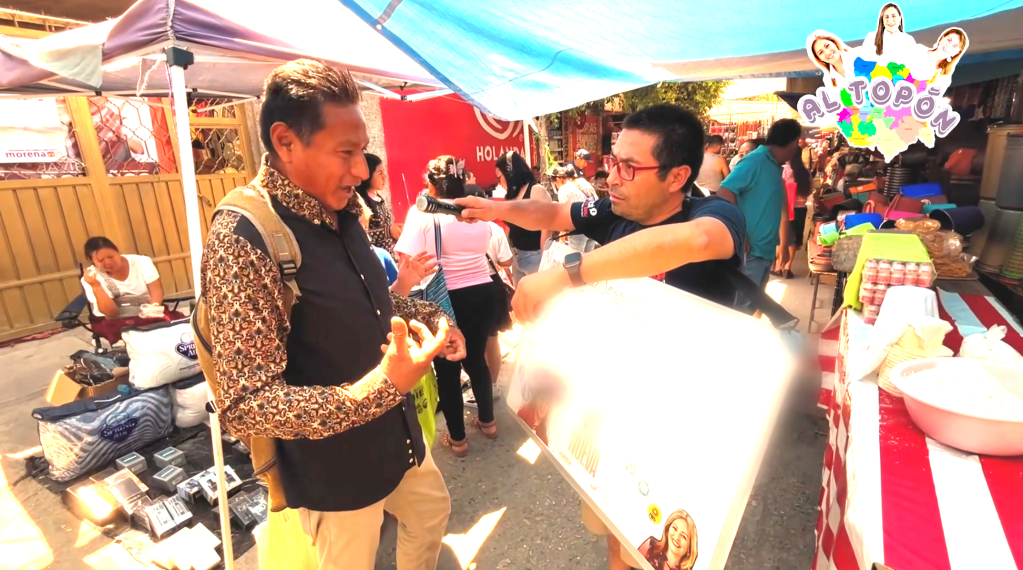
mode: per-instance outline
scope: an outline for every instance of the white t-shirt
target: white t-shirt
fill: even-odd
[[[495,264],[500,265],[508,263],[512,260],[513,256],[507,237],[503,229],[497,224],[493,222],[487,222],[491,230],[491,236],[487,254],[493,260]],[[493,275],[495,271],[491,270],[489,274]]]
[[[125,295],[139,296],[148,294],[148,284],[159,279],[159,274],[151,259],[146,256],[128,254],[122,256],[127,260],[130,269],[127,277],[123,282],[112,278],[120,294]],[[87,284],[83,277],[82,282],[87,298],[92,306],[92,312],[98,316],[105,316],[100,312],[91,286]],[[104,279],[99,277],[99,283],[107,295],[112,295]]]
[[[486,257],[491,238],[491,230],[488,224],[462,222],[450,215],[440,214],[432,215],[420,213],[416,208],[410,208],[407,215],[404,229],[394,248],[397,253],[412,256],[425,251],[437,257],[443,269],[448,289],[454,290],[491,282],[489,267]],[[442,238],[442,251],[439,256],[435,250],[434,218],[438,224]]]
[[[861,48],[863,53],[862,56],[869,60],[887,61],[896,60],[908,57],[912,57],[911,52],[916,49],[916,42],[911,36],[903,32],[897,31],[893,33],[886,31],[882,32],[884,36],[881,56],[877,56],[875,43],[876,31],[868,33]]]

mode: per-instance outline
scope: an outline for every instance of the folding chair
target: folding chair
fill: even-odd
[[[126,327],[183,319],[188,317],[178,309],[182,302],[189,302],[190,311],[194,309],[194,295],[167,297],[163,302],[165,309],[164,316],[160,318],[129,317],[125,318],[108,318],[92,314],[91,307],[83,287],[82,293],[70,302],[53,320],[66,329],[83,327],[91,333],[96,353],[101,353],[107,351],[103,347],[103,340],[112,346],[121,340],[121,330]],[[88,324],[82,320],[82,313],[89,308]],[[84,273],[84,267],[79,263],[80,280]]]

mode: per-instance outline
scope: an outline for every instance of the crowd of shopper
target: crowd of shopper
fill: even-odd
[[[795,121],[778,121],[761,147],[748,140],[731,168],[720,155],[720,139],[706,139],[699,118],[675,105],[654,105],[627,116],[613,150],[591,181],[583,173],[595,160],[585,149],[550,173],[557,199],[538,183],[538,173],[515,151],[504,153],[493,163],[503,201],[484,198],[459,157],[442,155],[424,165],[426,194],[464,207],[461,217],[409,210],[404,223],[395,223],[386,195],[386,171],[379,157],[363,152],[370,139],[359,105],[359,88],[349,74],[306,59],[282,65],[266,81],[260,120],[261,137],[268,152],[251,188],[264,193],[301,248],[303,263],[293,281],[300,296],[289,314],[282,305],[283,269],[273,263],[259,233],[245,217],[226,210],[214,217],[204,249],[201,291],[210,315],[212,350],[221,389],[216,403],[225,426],[235,435],[276,438],[278,468],[288,506],[299,511],[303,527],[317,549],[321,568],[372,569],[384,510],[399,518],[398,567],[434,568],[450,510],[448,491],[425,443],[411,389],[432,368],[436,371],[440,407],[448,429],[439,440],[455,456],[469,453],[460,376],[467,374],[477,409],[470,425],[487,440],[499,437],[494,412],[495,380],[502,366],[498,334],[512,326],[511,314],[522,323],[534,320],[544,302],[568,287],[618,278],[650,277],[727,307],[757,309],[755,300],[741,298],[735,279],[749,278],[762,288],[771,269],[787,271],[793,243],[788,238],[799,212],[793,200],[806,188],[794,167],[787,187],[784,167],[797,156],[800,127]],[[541,256],[552,236],[565,235],[573,251],[564,266],[539,271]],[[607,535],[613,569],[639,566],[584,506],[584,519],[590,531]],[[716,196],[693,194],[699,176]],[[501,276],[510,266],[515,290]]]

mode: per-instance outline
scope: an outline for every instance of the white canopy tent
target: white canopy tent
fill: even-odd
[[[189,121],[188,96],[206,96],[236,99],[232,104],[257,97],[269,72],[284,62],[307,56],[348,69],[368,93],[394,99],[418,100],[450,93],[440,82],[335,0],[289,0],[289,10],[277,10],[278,2],[256,0],[241,4],[232,0],[139,0],[119,18],[34,40],[0,37],[0,98],[67,96],[167,96],[171,99],[188,230],[194,291],[199,295],[202,248],[200,215]],[[228,504],[218,414],[210,416],[220,504]],[[220,511],[225,569],[234,567],[229,508]],[[417,95],[402,94],[405,88],[416,90]]]

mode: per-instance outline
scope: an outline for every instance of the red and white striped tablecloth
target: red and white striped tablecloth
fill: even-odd
[[[1023,457],[1005,458],[972,455],[946,446],[928,438],[912,423],[902,399],[877,388],[876,376],[850,382],[845,376],[845,360],[855,358],[862,352],[870,329],[855,311],[845,310],[837,333],[823,335],[820,359],[832,375],[822,381],[821,402],[826,404],[830,428],[824,464],[814,570],[872,570],[876,564],[896,570],[1023,570]],[[940,317],[955,324],[944,343],[958,354],[963,337],[996,324],[1008,327],[1006,342],[1023,354],[1023,329],[994,297],[955,294],[939,291]]]

